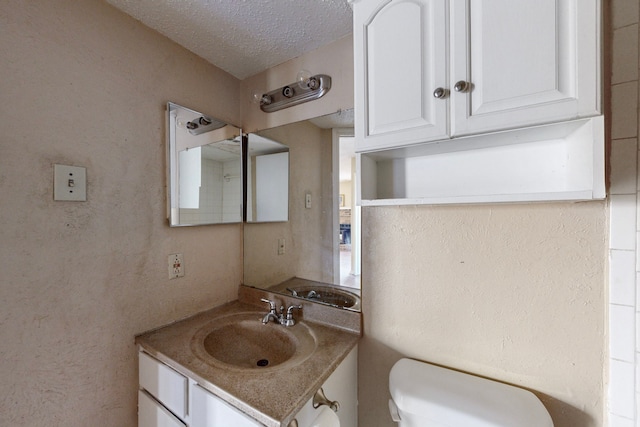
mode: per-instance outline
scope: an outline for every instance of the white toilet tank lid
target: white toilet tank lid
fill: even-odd
[[[401,418],[403,413],[409,413],[435,423],[450,426],[481,427],[552,427],[553,423],[550,416],[541,402],[534,394],[526,390],[494,381],[425,363],[409,359],[401,359],[392,367],[389,378],[389,385],[392,398],[399,409]]]

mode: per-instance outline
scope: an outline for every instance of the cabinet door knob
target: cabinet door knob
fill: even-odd
[[[460,80],[462,81],[458,81],[454,86],[454,90],[457,92],[463,93],[469,91],[471,85],[469,82]]]
[[[433,91],[433,96],[438,99],[443,99],[447,97],[449,92],[448,90],[441,87],[439,87]]]

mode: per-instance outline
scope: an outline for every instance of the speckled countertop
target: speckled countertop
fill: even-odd
[[[195,380],[198,384],[223,400],[269,427],[286,427],[298,412],[355,346],[360,338],[358,333],[328,326],[302,319],[299,323],[311,329],[317,344],[315,351],[306,359],[299,364],[279,369],[274,367],[265,370],[255,369],[249,370],[227,369],[198,355],[193,350],[193,341],[196,333],[219,317],[243,313],[255,313],[257,322],[267,312],[253,305],[235,301],[184,320],[138,336],[135,342],[146,352],[183,374]]]

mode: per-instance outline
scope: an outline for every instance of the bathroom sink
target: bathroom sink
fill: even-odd
[[[261,320],[264,314],[256,313],[243,313],[236,315],[222,317],[211,322],[196,333],[192,341],[192,348],[195,354],[203,361],[235,369],[250,370],[263,370],[273,368],[284,368],[301,362],[312,354],[316,346],[316,341],[309,327],[301,321],[291,327],[287,327],[271,322],[263,324]]]

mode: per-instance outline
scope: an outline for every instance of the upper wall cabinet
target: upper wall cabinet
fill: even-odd
[[[568,120],[600,114],[600,72],[599,68],[600,8],[597,0],[353,0],[356,86],[356,117],[357,151],[364,151],[403,146],[410,144]]]
[[[351,0],[354,13],[355,92],[357,172],[360,176],[358,203],[364,205],[407,204],[447,204],[602,199],[605,195],[604,156],[604,122],[601,110],[601,0]]]

